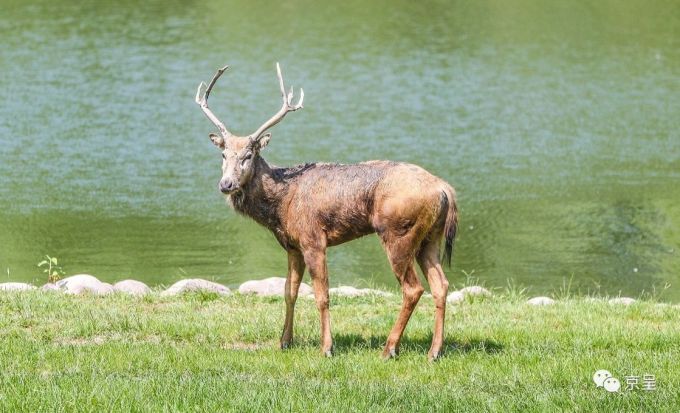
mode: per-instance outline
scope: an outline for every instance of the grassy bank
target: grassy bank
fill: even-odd
[[[336,357],[324,360],[318,352],[317,312],[312,300],[300,298],[296,320],[296,346],[284,352],[277,349],[283,314],[283,299],[199,294],[163,299],[156,294],[141,299],[119,295],[101,297],[75,296],[33,291],[0,294],[0,411],[91,410],[308,411],[676,411],[680,403],[680,307],[641,301],[629,307],[609,305],[606,301],[581,298],[568,299],[543,308],[526,305],[523,297],[502,296],[450,307],[447,322],[447,348],[446,356],[434,365],[425,360],[432,327],[432,300],[423,299],[408,327],[399,359],[385,362],[380,359],[381,347],[399,308],[399,298],[334,298],[331,305]],[[591,377],[596,369],[608,369],[625,384],[624,375],[655,374],[657,390],[610,393],[595,387]]]

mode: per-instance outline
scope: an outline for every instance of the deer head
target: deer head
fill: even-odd
[[[271,137],[271,133],[264,133],[281,121],[287,113],[303,108],[304,91],[300,88],[300,98],[296,105],[292,105],[293,93],[293,87],[287,94],[278,61],[276,67],[283,103],[281,109],[254,132],[246,136],[237,136],[228,131],[226,127],[213,113],[208,106],[208,98],[213,87],[218,79],[230,66],[225,66],[217,71],[208,85],[201,81],[198,87],[195,100],[205,114],[219,130],[220,134],[211,133],[209,136],[214,145],[222,150],[222,177],[218,186],[221,192],[227,195],[240,191],[249,183],[253,176],[256,162],[260,150],[267,146]]]

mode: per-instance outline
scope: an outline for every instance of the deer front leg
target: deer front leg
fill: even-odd
[[[316,304],[320,313],[321,335],[321,350],[324,355],[328,357],[332,356],[332,342],[329,307],[329,291],[328,276],[326,262],[326,254],[325,249],[316,249],[304,252],[304,261],[309,269],[313,284]]]
[[[293,336],[294,309],[298,295],[299,288],[302,280],[305,268],[305,264],[302,255],[299,251],[288,251],[288,272],[284,290],[284,294],[286,306],[286,313],[283,331],[280,342],[281,349],[286,349],[292,344]]]

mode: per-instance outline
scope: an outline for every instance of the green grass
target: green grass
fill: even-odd
[[[423,298],[406,331],[399,359],[384,362],[380,359],[381,347],[398,311],[400,298],[333,298],[331,315],[336,349],[333,359],[322,358],[318,349],[318,316],[312,300],[300,298],[296,318],[296,346],[284,352],[277,348],[284,310],[283,299],[200,294],[164,299],[156,294],[142,299],[119,295],[103,297],[78,297],[34,291],[0,294],[0,411],[316,411],[320,412],[351,411],[573,411],[596,412],[625,411],[676,411],[680,405],[680,308],[647,300],[628,307],[608,305],[605,300],[570,298],[550,307],[531,307],[522,302],[527,298],[516,292],[449,307],[445,358],[433,364],[425,359],[431,335],[433,302]],[[591,378],[596,369],[607,369],[623,381],[625,375],[655,374],[658,390],[651,392],[639,390],[611,394],[595,387]]]

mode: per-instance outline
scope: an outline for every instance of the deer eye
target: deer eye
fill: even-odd
[[[226,156],[223,152],[222,154],[222,158],[225,160],[226,160]]]

